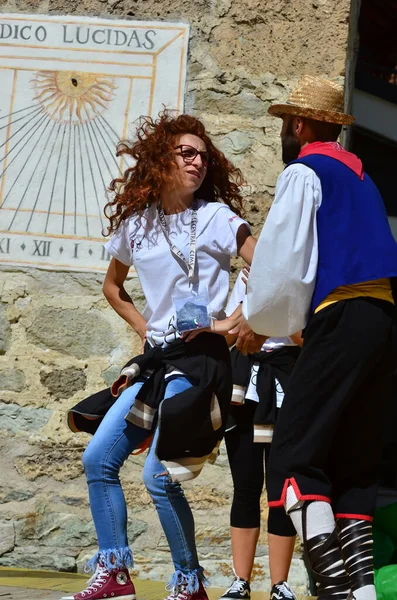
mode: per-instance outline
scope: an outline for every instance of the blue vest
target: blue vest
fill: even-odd
[[[377,188],[366,173],[363,180],[348,167],[339,161],[328,156],[312,154],[288,164],[302,163],[312,169],[320,179],[322,191],[322,203],[317,212],[317,220],[319,253],[317,279],[311,305],[311,313],[334,290],[339,287],[384,278],[397,278],[397,244],[391,231],[383,201]]]

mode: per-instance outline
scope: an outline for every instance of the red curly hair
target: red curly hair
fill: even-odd
[[[229,206],[233,212],[241,216],[243,200],[240,189],[244,182],[241,172],[214,145],[206,133],[203,123],[195,117],[184,114],[174,117],[165,109],[155,121],[150,117],[142,117],[136,135],[136,142],[120,142],[117,149],[117,156],[126,155],[131,156],[136,164],[126,170],[122,178],[114,179],[108,187],[113,194],[113,199],[105,205],[105,215],[110,221],[108,235],[116,231],[124,220],[134,214],[142,212],[148,205],[159,201],[162,188],[174,180],[175,154],[175,146],[179,137],[184,134],[191,134],[197,136],[205,143],[209,156],[209,162],[205,179],[196,194],[199,198],[212,202],[220,200]]]

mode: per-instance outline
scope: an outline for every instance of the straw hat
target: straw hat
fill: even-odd
[[[284,114],[291,114],[295,116],[299,116],[321,121],[343,125],[349,125],[356,119],[352,115],[344,114],[344,95],[343,88],[339,85],[328,80],[308,75],[304,75],[300,80],[297,86],[291,93],[285,104],[276,104],[270,107],[268,111],[270,115],[280,117]]]

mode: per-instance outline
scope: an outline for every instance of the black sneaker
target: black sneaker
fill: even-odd
[[[236,576],[236,577],[232,584],[225,593],[221,596],[219,600],[250,600],[250,587],[249,582],[245,580]]]
[[[297,600],[296,596],[286,581],[282,581],[272,586],[270,596],[270,600]]]

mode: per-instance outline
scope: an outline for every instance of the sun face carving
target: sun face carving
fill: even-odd
[[[81,123],[94,118],[108,108],[109,104],[112,100],[117,87],[112,78],[100,74],[72,71],[38,71],[32,81],[35,92],[35,98],[40,103],[51,119],[70,122]]]

